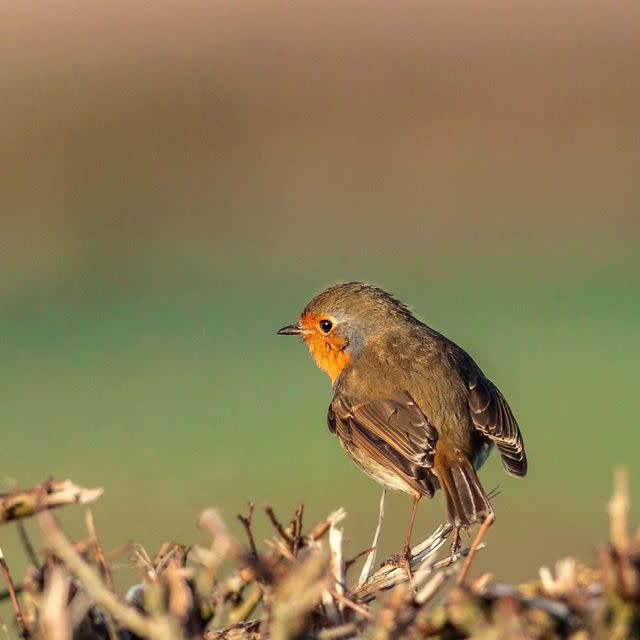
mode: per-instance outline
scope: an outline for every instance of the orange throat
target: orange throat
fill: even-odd
[[[340,374],[349,361],[350,357],[345,348],[345,344],[337,338],[320,335],[316,333],[310,333],[304,336],[304,340],[314,360],[319,368],[327,373],[331,379],[333,385]]]

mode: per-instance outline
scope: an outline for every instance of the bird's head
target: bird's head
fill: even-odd
[[[297,322],[280,329],[277,333],[281,335],[299,335],[306,344],[318,367],[326,372],[334,383],[344,368],[370,340],[374,340],[395,325],[394,319],[408,319],[413,317],[407,307],[385,291],[373,286],[357,282],[352,282],[331,286],[313,298],[306,306]]]

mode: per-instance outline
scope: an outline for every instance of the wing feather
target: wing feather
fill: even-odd
[[[329,408],[328,417],[329,428],[350,446],[356,448],[380,465],[391,469],[408,484],[421,493],[432,496],[435,490],[436,480],[430,470],[433,464],[437,434],[435,429],[409,395],[405,392],[398,393],[394,397],[363,402],[354,402],[344,393],[338,391]]]
[[[472,419],[476,429],[495,443],[501,455],[504,466],[508,473],[518,476],[526,475],[528,465],[522,436],[517,423],[505,398],[493,383],[483,376],[479,375],[469,383],[469,406]]]

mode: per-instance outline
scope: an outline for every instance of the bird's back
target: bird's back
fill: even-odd
[[[369,342],[343,372],[336,386],[336,391],[348,390],[354,400],[391,397],[401,391],[407,392],[436,429],[440,438],[452,440],[452,444],[467,452],[476,441],[468,403],[469,390],[465,379],[469,371],[482,373],[467,353],[445,337],[426,326],[416,321],[398,329],[388,332]]]

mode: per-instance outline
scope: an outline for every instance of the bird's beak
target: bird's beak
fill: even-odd
[[[302,328],[299,323],[295,323],[281,328],[277,332],[278,335],[300,335],[302,332]]]

